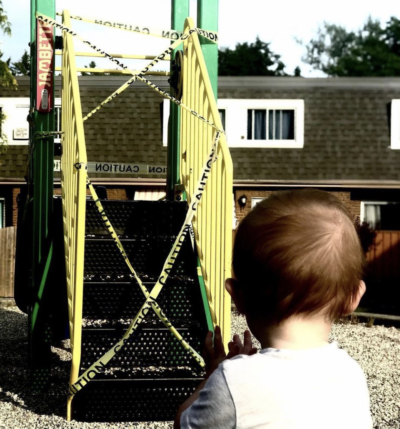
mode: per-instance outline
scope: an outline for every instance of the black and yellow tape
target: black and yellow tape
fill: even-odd
[[[157,37],[165,39],[177,40],[183,33],[175,30],[168,29],[158,28],[151,26],[146,25],[146,26],[140,24],[124,23],[113,21],[108,20],[110,19],[98,19],[78,16],[74,15],[75,16],[70,16],[71,19],[94,24],[104,26],[108,28],[112,28],[145,35]],[[57,12],[55,15],[62,16],[62,13]]]
[[[166,282],[173,267],[174,263],[187,235],[191,233],[191,223],[205,189],[206,184],[210,174],[212,165],[215,161],[221,132],[216,132],[211,151],[204,165],[194,193],[194,197],[190,204],[185,220],[181,229],[164,264],[162,271],[155,285],[149,293],[140,280],[129,261],[125,251],[109,221],[89,179],[87,179],[89,187],[103,220],[105,222],[129,268],[134,276],[146,298],[146,300],[133,320],[121,340],[119,341],[79,377],[77,381],[70,386],[69,394],[71,397],[78,392],[106,367],[107,363],[118,353],[143,321],[151,307],[163,323],[173,334],[184,348],[191,354],[201,367],[205,366],[204,360],[182,337],[169,321],[157,303],[156,300]]]
[[[157,303],[156,300],[166,282],[185,239],[188,233],[194,246],[192,220],[202,196],[211,170],[211,164],[215,162],[220,136],[224,131],[219,129],[216,125],[163,90],[142,75],[161,60],[164,56],[169,54],[181,43],[196,32],[214,42],[218,40],[218,34],[195,28],[180,36],[177,40],[139,72],[131,71],[133,76],[129,80],[85,117],[87,119],[118,95],[137,79],[141,80],[156,91],[191,113],[193,115],[214,128],[216,132],[211,152],[204,165],[192,200],[183,225],[164,264],[162,271],[155,285],[149,293],[135,272],[119,239],[107,217],[88,176],[87,183],[101,216],[128,266],[139,285],[146,299],[144,303],[120,341],[117,343],[83,373],[70,387],[69,393],[71,397],[79,391],[103,369],[107,364],[122,348],[142,322],[151,308],[184,348],[191,354],[202,368],[205,364],[202,358],[182,337],[172,325]],[[74,36],[124,69],[129,69],[126,65],[88,41],[82,38],[69,28],[42,14],[37,14],[37,19],[42,21]],[[82,169],[83,164],[77,163],[74,167]]]
[[[157,64],[163,58],[177,48],[177,46],[193,34],[196,33],[204,37],[213,42],[217,42],[218,38],[217,33],[204,30],[197,28],[193,28],[183,34],[178,39],[140,71],[131,71],[133,76],[124,84],[108,97],[87,115],[82,119],[85,121],[104,106],[114,99],[132,84],[137,78],[155,90],[162,95],[200,119],[210,125],[219,132],[225,132],[217,128],[217,126],[189,107],[182,103],[174,97],[144,77],[144,74]],[[128,70],[127,66],[89,41],[84,39],[69,28],[45,15],[37,13],[36,18],[42,21],[72,35],[80,40],[96,51],[102,54],[123,69]]]

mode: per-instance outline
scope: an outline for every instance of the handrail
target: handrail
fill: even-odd
[[[141,55],[121,54],[111,53],[108,55],[110,55],[115,58],[131,59],[152,60],[157,56],[155,55]],[[94,52],[75,52],[75,56],[94,57],[98,57],[105,58],[106,56],[105,54]],[[160,61],[170,61],[170,57],[171,56],[167,55],[165,57],[161,58],[160,57]],[[63,54],[62,50],[56,50],[55,53],[57,55],[61,55]]]
[[[64,236],[69,318],[72,358],[70,385],[78,379],[81,353],[83,286],[86,195],[86,171],[82,169],[77,169],[76,166],[87,161],[83,123],[73,41],[73,36],[63,31],[63,38],[64,54],[62,58],[62,125],[64,133],[62,139],[61,179],[63,210]],[[63,24],[70,27],[70,16],[68,11],[63,11]],[[67,410],[67,419],[71,421],[71,399],[68,399]]]
[[[233,170],[231,157],[224,133],[220,139],[217,155],[217,160],[212,166],[211,173],[196,216],[193,222],[197,247],[211,311],[215,324],[220,324],[225,344],[230,340],[231,300],[224,287],[225,279],[231,276],[232,231],[233,197]],[[201,115],[216,125],[218,129],[222,129],[222,124],[201,48],[197,34],[193,33],[184,43],[183,74],[183,91],[182,102]],[[180,153],[180,179],[185,188],[187,197],[190,202],[204,162],[208,156],[215,133],[215,129],[201,121],[183,108],[181,114]],[[188,17],[185,22],[185,33],[195,26],[193,19]]]

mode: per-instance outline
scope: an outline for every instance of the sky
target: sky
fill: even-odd
[[[286,66],[285,72],[292,74],[296,66],[300,66],[302,75],[306,77],[325,77],[320,71],[314,70],[300,59],[305,55],[305,48],[295,41],[299,39],[306,43],[315,36],[319,27],[325,22],[344,26],[348,30],[358,30],[370,16],[384,23],[392,16],[396,16],[396,2],[392,0],[337,0],[333,1],[313,0],[288,0],[284,1],[254,0],[219,0],[219,46],[233,48],[237,43],[254,42],[257,36],[263,41],[270,43],[270,50],[279,55]],[[148,26],[165,29],[170,29],[171,0],[114,0],[106,2],[105,0],[56,0],[56,11],[68,9],[71,15],[77,15],[90,18],[111,20],[133,25]],[[72,26],[75,31],[109,53],[157,55],[169,46],[168,40],[130,33],[91,24],[72,21]],[[18,61],[28,46],[30,35],[30,0],[2,0],[3,7],[12,25],[12,37],[0,35],[0,49],[3,53],[2,60]],[[108,60],[96,59],[97,67],[117,68]],[[196,20],[196,0],[190,0],[190,15]],[[145,63],[134,60],[126,63],[133,69],[142,67]],[[88,51],[89,48],[76,41],[76,51]],[[87,64],[93,59],[79,58],[78,67]]]

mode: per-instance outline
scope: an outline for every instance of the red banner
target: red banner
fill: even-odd
[[[37,36],[36,40],[37,48],[37,86],[36,107],[37,111],[44,113],[50,112],[52,108],[53,92],[53,80],[54,58],[54,31],[53,27],[47,25],[37,19]]]

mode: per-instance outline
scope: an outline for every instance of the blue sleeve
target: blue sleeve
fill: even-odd
[[[236,428],[236,412],[232,397],[224,376],[221,364],[210,377],[204,387],[200,392],[199,398],[186,410],[182,413],[181,420],[181,429],[227,429]]]

